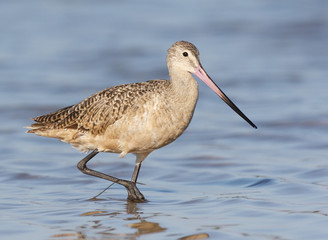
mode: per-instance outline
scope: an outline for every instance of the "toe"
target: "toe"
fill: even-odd
[[[136,186],[137,185],[133,182],[130,182],[128,186],[126,187],[128,192],[128,199],[134,201],[144,201],[145,199],[143,195]]]

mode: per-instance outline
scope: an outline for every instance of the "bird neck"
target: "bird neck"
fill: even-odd
[[[178,119],[178,121],[175,121],[176,127],[178,128],[177,132],[179,136],[182,132],[187,128],[192,118],[198,98],[198,85],[196,81],[193,77],[192,74],[186,71],[175,71],[169,68],[170,72],[170,88],[168,88],[168,95],[166,98],[167,104],[172,111],[172,119]]]
[[[178,69],[169,69],[171,81],[172,90],[174,94],[179,100],[185,104],[186,104],[186,102],[190,103],[191,105],[195,105],[197,101],[198,97],[198,86],[197,82],[194,78],[191,73],[186,71],[182,71]]]

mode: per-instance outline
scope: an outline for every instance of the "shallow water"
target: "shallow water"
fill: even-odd
[[[88,239],[326,239],[328,234],[328,136],[327,83],[328,71],[328,28],[327,1],[261,1],[168,1],[160,2],[138,1],[16,1],[0,1],[0,98],[1,210],[0,239],[49,239],[53,240]],[[106,181],[85,175],[76,169],[76,163],[86,155],[59,141],[26,134],[23,128],[31,123],[30,118],[75,103],[101,89],[118,84],[168,77],[165,63],[166,51],[172,43],[181,39],[193,42],[200,49],[202,65],[222,88],[260,129],[253,130],[200,82],[200,97],[193,120],[186,132],[172,144],[152,153],[143,164],[139,179],[144,185],[138,186],[149,201],[145,203],[131,203],[126,201],[126,190],[115,184],[95,201],[90,199],[109,185]],[[118,159],[116,154],[99,154],[88,164],[93,168],[123,178],[129,178],[134,168],[134,156]]]

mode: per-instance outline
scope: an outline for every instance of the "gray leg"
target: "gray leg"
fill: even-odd
[[[137,181],[137,180],[141,166],[142,163],[144,159],[148,156],[150,152],[146,153],[141,153],[135,154],[136,156],[136,163],[134,171],[132,176],[131,181],[132,182],[136,183]]]
[[[86,174],[97,177],[117,183],[123,186],[127,189],[128,193],[128,199],[134,201],[144,201],[145,199],[144,197],[137,187],[135,182],[125,180],[121,179],[111,176],[105,174],[88,168],[86,165],[88,161],[92,159],[94,156],[98,154],[98,150],[95,150],[89,154],[78,163],[77,166],[80,171]]]
[[[141,163],[136,163],[134,171],[132,176],[131,181],[132,182],[136,183],[139,173],[141,167]]]

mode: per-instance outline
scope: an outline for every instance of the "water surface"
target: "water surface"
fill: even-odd
[[[328,71],[328,18],[326,1],[222,1],[167,1],[161,2],[139,1],[8,1],[0,2],[0,122],[0,126],[1,239],[49,239],[53,240],[88,239],[187,239],[192,236],[196,239],[326,239],[328,234],[328,165],[327,160],[328,136],[327,83]],[[229,96],[260,129],[254,131],[201,82],[200,97],[193,120],[184,135],[170,145],[152,153],[143,164],[139,179],[144,185],[138,186],[149,201],[145,203],[131,203],[126,201],[126,190],[115,184],[95,201],[90,199],[109,185],[106,181],[85,175],[77,170],[76,163],[86,155],[59,141],[26,134],[23,128],[31,123],[30,118],[73,104],[101,89],[119,84],[168,77],[165,61],[167,48],[177,40],[189,40],[199,48],[203,66]],[[123,178],[129,178],[134,168],[134,156],[118,159],[116,154],[98,154],[89,164],[91,168]]]

